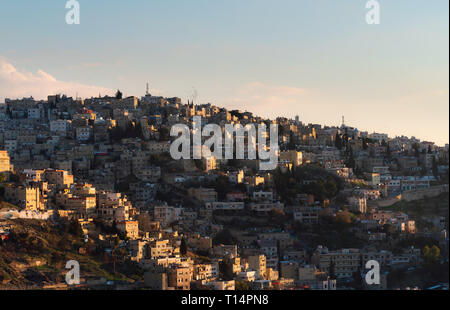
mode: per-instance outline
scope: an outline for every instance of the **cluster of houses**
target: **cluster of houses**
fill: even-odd
[[[390,138],[384,134],[363,132],[349,126],[332,127],[302,123],[297,116],[295,120],[279,118],[274,121],[262,119],[249,112],[232,111],[209,104],[183,104],[180,98],[164,98],[147,94],[141,98],[102,97],[83,99],[54,95],[40,101],[29,98],[7,100],[0,107],[0,184],[2,199],[17,206],[21,211],[1,210],[0,219],[23,218],[49,219],[55,216],[79,222],[86,237],[99,243],[114,237],[105,233],[97,223],[116,228],[128,253],[127,259],[139,265],[143,271],[143,286],[154,289],[189,289],[194,287],[231,291],[243,283],[254,289],[289,289],[294,288],[332,290],[337,288],[337,279],[352,277],[369,259],[378,259],[387,267],[420,264],[421,258],[420,249],[407,248],[400,254],[377,249],[372,245],[387,239],[382,228],[388,224],[401,234],[418,234],[414,220],[404,213],[384,211],[380,202],[391,199],[418,199],[448,192],[448,184],[435,186],[441,176],[448,172],[448,145],[440,148],[433,143],[405,137]],[[328,200],[320,201],[310,193],[295,196],[296,205],[286,204],[274,189],[274,171],[259,171],[259,161],[250,159],[228,160],[210,157],[199,160],[170,160],[170,127],[176,123],[190,125],[193,116],[201,116],[205,122],[219,124],[277,123],[279,128],[278,168],[282,173],[312,163],[342,179],[345,186],[340,193],[346,202],[337,206]],[[308,250],[299,246],[298,238],[288,228],[275,231],[267,227],[242,227],[231,232],[236,244],[215,244],[214,237],[229,228],[215,221],[215,216],[234,215],[268,217],[278,213],[290,215],[293,221],[305,225],[319,225],[321,215],[334,216],[343,207],[360,216],[356,233],[365,237],[369,246],[363,249],[342,249],[331,251],[319,244]],[[223,178],[233,189],[223,194],[208,184]],[[446,237],[445,219],[428,219]],[[330,275],[330,262],[334,262],[334,276]],[[179,204],[167,203],[176,198]],[[303,185],[315,182],[305,179]]]

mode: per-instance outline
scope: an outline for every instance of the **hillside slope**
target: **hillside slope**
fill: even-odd
[[[109,280],[131,280],[120,273],[120,264],[118,264],[118,272],[114,274],[111,261],[105,260],[103,248],[88,255],[79,253],[79,249],[84,246],[79,228],[74,224],[62,221],[56,224],[49,221],[27,220],[15,220],[1,221],[1,225],[11,225],[12,228],[7,240],[0,241],[0,289],[9,288],[19,289],[40,288],[44,286],[65,282],[65,275],[67,271],[64,266],[68,260],[77,260],[80,264],[80,278],[95,277],[103,277]]]

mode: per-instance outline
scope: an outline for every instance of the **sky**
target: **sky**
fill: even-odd
[[[264,117],[284,116],[292,118],[298,115],[303,122],[327,125],[340,125],[343,114],[346,124],[363,131],[387,133],[391,136],[406,135],[443,145],[449,142],[449,0],[379,0],[381,17],[379,26],[366,24],[366,0],[129,0],[80,0],[80,25],[69,25],[65,23],[66,0],[0,0],[0,103],[6,98],[29,96],[40,99],[51,93],[65,93],[70,96],[88,97],[114,94],[118,88],[126,95],[144,96],[147,81],[152,95],[177,96],[186,101],[195,98],[195,103],[210,103],[232,109],[247,110]]]

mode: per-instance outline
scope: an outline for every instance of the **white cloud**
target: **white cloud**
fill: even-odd
[[[20,71],[13,65],[5,60],[4,58],[0,57],[0,102],[3,102],[5,98],[19,98],[32,96],[36,99],[46,99],[49,94],[64,94],[75,97],[78,92],[78,97],[86,97],[97,96],[99,93],[103,95],[114,95],[114,90],[103,87],[87,85],[79,83],[67,81],[60,81],[58,80],[50,74],[42,70],[38,70],[36,73]]]

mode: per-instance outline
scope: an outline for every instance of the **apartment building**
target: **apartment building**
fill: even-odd
[[[189,267],[185,267],[173,266],[174,267],[169,267],[167,271],[168,282],[168,286],[173,288],[177,290],[190,290],[190,284],[192,280],[192,272],[190,268]]]
[[[212,202],[216,202],[217,200],[217,192],[212,188],[205,188],[199,187],[201,188],[192,188],[188,189],[188,193],[189,197],[193,198],[205,203]]]
[[[244,208],[244,202],[212,202],[210,203],[206,203],[205,205],[205,209],[210,210],[226,210],[230,211],[237,210],[243,210]]]
[[[192,236],[187,239],[187,244],[192,248],[202,251],[209,251],[212,247],[212,238],[208,236],[204,237],[199,236],[201,235],[195,235],[197,236]]]
[[[78,127],[74,130],[76,130],[76,139],[79,141],[87,141],[91,138],[92,132],[92,128],[89,126],[80,126],[82,127]]]
[[[286,161],[293,164],[296,167],[302,165],[303,161],[303,156],[302,152],[299,152],[294,150],[290,150],[288,151],[284,151],[280,152],[280,157],[279,157],[281,161]]]
[[[304,224],[317,224],[319,221],[319,215],[321,208],[319,207],[296,207],[293,212],[294,216],[294,220]]]
[[[225,245],[221,244],[213,247],[211,253],[213,256],[220,257],[230,256],[231,257],[237,257],[237,245]]]
[[[61,206],[68,210],[72,210],[77,212],[83,216],[90,216],[95,215],[96,211],[96,199],[95,195],[93,196],[77,196],[73,194],[68,190],[63,191],[65,192],[57,193],[55,201],[57,206]]]
[[[298,270],[299,266],[297,262],[295,261],[281,261],[280,264],[280,277],[282,278],[298,280]]]
[[[161,206],[155,206],[154,209],[154,220],[158,221],[163,225],[167,225],[174,222],[178,221],[182,219],[182,210],[183,209],[170,206],[165,205]]]
[[[356,197],[352,196],[354,197],[349,197],[348,200],[349,203],[352,208],[352,210],[363,213],[367,213],[367,199],[363,197]]]
[[[250,210],[260,213],[266,213],[276,210],[284,211],[284,204],[279,202],[262,202],[258,203],[251,203],[249,206]]]
[[[215,280],[219,275],[219,265],[216,261],[215,263],[203,264],[195,264],[194,266],[194,270],[193,279],[196,280]]]
[[[231,291],[235,290],[235,280],[232,280],[228,281],[211,281],[204,284],[214,290],[222,291],[233,290]]]
[[[266,263],[266,256],[264,255],[252,255],[247,258],[249,269],[256,271],[256,275],[255,273],[256,278],[261,279],[265,279],[266,277],[267,266]]]
[[[273,201],[274,197],[273,192],[271,191],[255,191],[257,192],[253,192],[253,199],[257,200],[258,201]]]
[[[67,136],[69,130],[71,125],[71,121],[69,120],[54,120],[50,122],[50,132],[56,134],[60,136]]]
[[[245,174],[244,176],[244,172],[242,169],[235,172],[229,172],[228,175],[229,180],[231,183],[238,184],[242,183],[244,180]]]
[[[388,135],[386,134],[381,133],[377,133],[373,132],[375,133],[369,134],[369,138],[376,141],[376,142],[381,143],[383,141],[387,142],[386,143],[390,140],[388,140]]]
[[[264,239],[258,241],[259,246],[264,253],[264,255],[268,258],[272,258],[277,257],[278,253],[278,245],[276,240],[272,240]]]
[[[127,237],[130,239],[136,239],[140,236],[139,235],[138,221],[121,221],[123,222],[118,222],[116,225],[117,229],[126,234],[126,238]]]
[[[9,173],[11,169],[11,167],[10,158],[8,152],[4,150],[1,150],[0,153],[0,173],[6,174],[7,177]]]
[[[152,290],[167,290],[168,288],[168,283],[167,274],[163,272],[145,272],[144,275],[144,281],[145,287],[146,287]]]
[[[364,251],[362,254],[362,265],[365,266],[367,262],[371,260],[375,260],[380,263],[380,266],[385,267],[390,266],[392,263],[392,259],[393,255],[392,252],[383,250],[379,251],[372,251],[368,250],[370,251]]]
[[[253,271],[248,270],[247,271],[243,271],[239,272],[238,277],[240,279],[247,282],[253,282],[256,280],[257,276],[257,272],[252,270]]]
[[[44,177],[47,182],[51,184],[55,184],[56,185],[58,189],[64,189],[70,187],[74,182],[74,178],[68,171],[62,170],[46,169],[44,173]]]
[[[45,206],[41,198],[40,190],[38,187],[26,186],[16,186],[11,184],[4,186],[5,190],[4,196],[7,201],[20,207],[26,210],[34,210],[32,211],[40,210],[44,210]]]
[[[218,169],[217,168],[217,161],[215,157],[213,156],[208,156],[210,157],[205,157],[202,159],[203,163],[203,167],[206,172],[214,170]]]
[[[359,266],[361,266],[361,254],[359,249],[344,249],[333,251],[329,251],[328,248],[319,246],[314,253],[311,258],[312,262],[322,270],[330,273],[330,267],[332,261],[335,267],[334,266],[335,273],[337,278],[343,278],[352,277],[353,273],[357,271]]]
[[[136,177],[140,179],[141,181],[145,182],[149,182],[156,183],[161,177],[161,169],[160,167],[152,166],[147,166],[135,172]]]
[[[290,235],[289,232],[265,232],[257,234],[259,240],[276,240],[278,245],[281,250],[287,249],[293,245],[293,240]]]
[[[105,192],[101,192],[97,194],[97,215],[101,218],[106,221],[125,221],[129,220],[134,210],[131,202],[127,201],[126,197],[122,197],[122,194],[118,193]]]
[[[169,240],[156,240],[149,242],[147,245],[147,252],[149,257],[152,258],[166,258],[172,256],[173,252],[173,248],[171,245]]]

